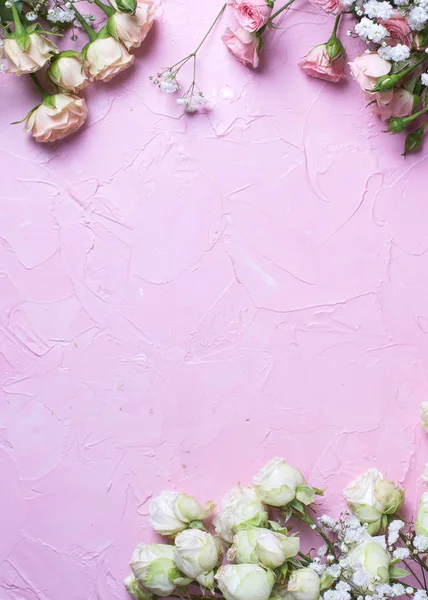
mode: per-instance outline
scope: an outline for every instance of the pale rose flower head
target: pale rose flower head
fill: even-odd
[[[222,37],[222,39],[228,49],[235,57],[238,61],[247,66],[251,66],[253,68],[257,68],[259,64],[259,51],[260,45],[258,37],[242,28],[241,28],[233,32],[228,27]]]
[[[389,19],[379,20],[379,23],[385,27],[389,34],[388,44],[391,46],[401,43],[411,47],[413,42],[414,36],[404,16],[397,10],[395,10],[393,15]]]
[[[109,31],[125,45],[128,51],[134,48],[139,47],[146,37],[153,24],[155,13],[154,3],[149,0],[138,0],[135,15],[126,14],[122,12],[115,12],[109,19]]]
[[[422,496],[420,502],[417,515],[415,530],[417,535],[422,535],[428,537],[428,492],[425,492]]]
[[[90,43],[87,47],[85,59],[85,66],[92,77],[98,80],[106,82],[109,81],[118,74],[132,65],[134,57],[128,53],[124,45],[113,37],[101,37]]]
[[[55,54],[59,52],[58,47],[44,36],[34,32],[25,37],[25,41],[28,46],[25,51],[15,38],[5,38],[3,41],[2,55],[8,64],[7,72],[14,74],[18,76],[35,72],[42,68],[51,58]]]
[[[292,572],[287,589],[288,594],[286,595],[292,600],[318,600],[320,596],[320,578],[316,572],[309,568],[303,568]]]
[[[221,563],[223,556],[223,550],[219,543],[210,533],[195,529],[188,529],[179,533],[175,539],[175,548],[174,552],[175,562],[179,569],[189,578],[195,579],[201,575],[209,573]]]
[[[172,536],[188,528],[190,522],[204,519],[211,513],[215,506],[213,502],[208,502],[203,509],[196,499],[191,496],[185,494],[172,491],[164,491],[158,496],[152,499],[149,506],[150,516],[149,523],[154,530],[161,535]]]
[[[296,556],[300,549],[300,542],[299,538],[293,536],[289,537],[283,534],[268,529],[255,527],[237,533],[233,539],[233,544],[227,553],[228,561],[243,564],[260,564],[265,567],[274,569],[280,566],[288,559]]]
[[[83,66],[81,55],[76,53],[72,55],[60,55],[53,61],[48,70],[47,73],[51,81],[63,90],[67,91],[67,90],[75,93],[84,88],[89,84],[89,78]]]
[[[364,54],[355,58],[352,62],[349,63],[352,77],[357,81],[363,91],[369,91],[375,87],[378,78],[388,74],[392,68],[391,63],[380,57],[377,52],[371,52],[373,53]]]
[[[177,585],[183,584],[183,575],[175,564],[174,557],[174,546],[163,544],[139,544],[135,549],[130,562],[131,569],[136,579],[139,580],[146,590],[158,596],[167,597],[173,592]]]
[[[25,127],[25,132],[31,132],[34,138],[38,142],[53,142],[61,139],[77,131],[85,123],[88,113],[86,104],[84,99],[70,94],[59,93],[48,97],[34,110],[27,116]]]
[[[272,12],[272,7],[269,7],[266,0],[232,0],[228,3],[232,6],[236,18],[240,26],[247,31],[252,33],[258,31],[266,24],[270,17]]]
[[[413,110],[415,98],[413,94],[403,88],[402,89],[394,91],[379,93],[376,94],[376,104],[374,104],[374,112],[384,121],[388,120],[393,117],[403,117],[409,115]]]
[[[220,567],[215,577],[219,587],[223,595],[226,600],[268,600],[275,582],[275,574],[270,570],[266,570],[259,566],[254,564],[240,564],[236,565],[227,565]]]
[[[420,412],[421,418],[421,422],[420,422],[423,428],[427,433],[428,431],[428,402],[423,402],[421,405]]]
[[[344,10],[341,0],[310,0],[311,4],[316,7],[320,8],[329,14],[337,15]]]
[[[127,592],[137,600],[153,600],[153,595],[145,589],[135,577],[132,573],[129,576],[125,578],[123,582]]]
[[[251,527],[263,527],[267,525],[268,521],[268,513],[265,507],[255,492],[252,488],[239,486],[229,491],[224,497],[221,510],[214,516],[213,523],[217,533],[221,539],[229,543],[233,541],[234,534],[241,530],[247,529]]]
[[[281,458],[275,457],[257,472],[252,481],[256,492],[263,502],[271,506],[280,507],[287,505],[297,497],[305,504],[309,504],[313,499],[313,493],[310,494],[309,502],[306,498],[307,492],[312,489],[307,486],[304,477],[298,469],[288,464]],[[301,488],[301,498],[299,492],[299,488]]]
[[[322,44],[313,48],[309,53],[299,64],[300,68],[310,76],[316,78],[335,83],[339,82],[339,80],[345,77],[344,68],[344,59],[342,54],[333,59],[329,58],[326,44]]]
[[[358,544],[348,555],[349,561],[353,564],[358,565],[358,568],[363,571],[367,578],[368,585],[377,581],[380,583],[389,583],[389,569],[391,558],[386,548],[385,536],[372,537],[367,532],[364,537]]]

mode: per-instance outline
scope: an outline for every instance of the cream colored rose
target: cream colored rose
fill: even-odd
[[[318,600],[320,596],[320,578],[311,568],[302,568],[292,572],[292,574],[289,581],[287,590],[288,592],[287,597],[291,600]]]
[[[215,506],[213,502],[208,502],[204,509],[196,499],[191,496],[185,494],[172,491],[164,491],[158,496],[151,500],[149,509],[150,513],[150,524],[157,533],[168,536],[173,536],[186,529],[192,521],[198,521],[204,519],[211,513]]]
[[[139,544],[135,549],[131,559],[130,565],[135,578],[139,580],[146,590],[158,596],[167,597],[173,592],[177,585],[182,584],[183,575],[176,566],[174,559],[174,546],[163,544]]]
[[[137,600],[152,600],[153,596],[152,594],[143,588],[143,587],[133,574],[131,574],[125,578],[123,582],[128,593],[132,595]]]
[[[189,578],[194,579],[203,574],[207,574],[220,564],[222,560],[223,554],[222,548],[216,539],[210,534],[204,531],[193,529],[188,529],[178,534],[175,539],[175,547],[174,554],[175,562],[179,569]]]
[[[135,15],[131,15],[121,12],[117,12],[109,18],[109,31],[123,43],[128,50],[139,47],[144,40],[152,26],[155,14],[155,10],[153,2],[140,0],[137,4]]]
[[[271,506],[281,507],[287,505],[297,497],[299,497],[298,490],[300,486],[305,493],[301,500],[307,505],[313,498],[313,492],[307,502],[306,499],[306,490],[313,490],[307,486],[304,478],[298,469],[287,464],[283,459],[276,457],[269,461],[253,478],[252,482],[259,497],[267,504]]]
[[[372,537],[367,533],[363,540],[349,553],[348,558],[349,562],[354,566],[358,565],[361,570],[367,575],[367,585],[378,581],[381,583],[389,583],[389,576],[390,556],[386,548],[385,536]]]
[[[123,44],[112,37],[101,37],[90,43],[87,48],[85,60],[85,66],[91,76],[98,80],[106,82],[109,81],[118,74],[133,64],[134,56],[130,55]]]
[[[415,530],[416,528],[416,534],[419,535],[428,536],[428,492],[425,492],[421,497],[417,515]]]
[[[53,43],[43,36],[37,33],[32,33],[24,37],[23,41],[25,49],[13,38],[5,38],[3,41],[3,49],[2,53],[8,64],[8,72],[19,76],[24,74],[33,73],[42,68],[50,59],[55,54],[59,52],[58,47]]]
[[[266,526],[268,522],[268,514],[266,508],[252,488],[238,486],[227,493],[223,500],[221,510],[214,516],[213,523],[217,533],[221,538],[227,542],[231,543],[233,539],[233,535],[239,531],[247,529],[251,527]]]
[[[263,569],[262,567],[252,564],[241,564],[239,565],[227,565],[220,567],[215,577],[219,587],[226,600],[268,600],[275,582],[275,577],[272,571]]]
[[[384,514],[392,514],[398,511],[404,500],[404,491],[395,486],[392,482],[384,480],[383,475],[377,469],[373,468],[368,470],[347,486],[344,491],[345,497],[350,508],[356,517],[362,522],[376,525],[371,533],[375,533],[379,528],[381,524],[380,520]]]
[[[233,539],[233,544],[227,554],[229,561],[239,563],[249,563],[260,564],[271,569],[275,569],[281,565],[288,559],[296,556],[300,549],[300,541],[298,537],[289,537],[280,533],[263,528],[252,528],[238,532]]]
[[[26,120],[25,129],[26,132],[31,132],[34,138],[38,142],[53,142],[61,139],[77,131],[83,124],[86,120],[88,113],[85,100],[73,95],[60,93],[49,97],[42,102],[35,110],[30,113]]]
[[[48,70],[47,73],[52,82],[62,89],[62,90],[71,91],[75,93],[84,88],[89,84],[89,78],[83,66],[82,59],[79,53],[69,55],[67,53],[62,53],[53,61]]]

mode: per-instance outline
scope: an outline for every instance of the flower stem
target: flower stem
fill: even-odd
[[[30,76],[34,84],[40,95],[42,100],[43,100],[48,96],[50,95],[42,86],[39,81],[35,73],[31,73]]]
[[[82,27],[85,31],[89,38],[90,42],[94,42],[97,37],[97,33],[94,30],[87,22],[82,15],[75,6],[73,2],[71,5],[71,9],[74,11],[76,18],[81,25]]]
[[[19,36],[24,35],[26,34],[26,30],[24,26],[22,24],[20,19],[19,14],[14,2],[12,2],[11,10],[14,22],[15,28],[15,33]]]
[[[109,6],[105,4],[100,0],[93,0],[96,5],[109,17],[113,15],[116,12],[112,6]]]
[[[221,17],[226,8],[227,4],[225,3],[220,10],[218,14],[200,43],[192,54],[195,56],[210,34]]]
[[[341,19],[342,13],[339,13],[336,17],[335,23],[334,26],[332,33],[332,37],[336,38],[337,34],[337,31],[340,19]]]
[[[285,10],[290,6],[293,4],[294,0],[289,0],[288,2],[279,9],[270,17],[269,22],[271,22]]]
[[[326,534],[324,532],[321,527],[319,527],[315,521],[306,513],[304,515],[300,515],[296,513],[295,516],[305,522],[309,524],[322,538],[325,542],[328,548],[330,553],[335,556],[335,549],[333,544]]]

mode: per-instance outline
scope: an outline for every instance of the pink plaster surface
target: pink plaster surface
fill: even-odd
[[[135,68],[109,85],[95,85],[86,92],[91,117],[83,133],[57,146],[38,146],[9,121],[21,119],[35,101],[28,81],[1,75],[0,378],[0,600],[122,600],[127,597],[121,585],[134,544],[150,537],[147,514],[150,497],[168,487],[218,501],[239,478],[244,483],[267,459],[279,454],[300,467],[313,485],[328,488],[325,510],[340,511],[342,486],[363,469],[374,465],[406,486],[411,508],[421,488],[417,480],[428,456],[426,439],[418,424],[419,403],[427,398],[428,334],[428,205],[426,194],[428,150],[405,161],[400,155],[403,138],[381,135],[382,125],[367,112],[362,95],[352,82],[336,87],[307,78],[295,64],[312,46],[327,39],[332,22],[302,0],[267,41],[262,69],[255,74],[233,61],[220,42],[221,25],[199,60],[201,86],[207,94],[217,93],[214,110],[206,115],[185,116],[170,96],[159,92],[147,77],[191,50],[220,6],[213,0],[168,1],[160,6],[156,29],[138,56]],[[234,92],[233,99],[220,97],[226,87]]]

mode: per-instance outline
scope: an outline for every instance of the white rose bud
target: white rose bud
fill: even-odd
[[[70,53],[66,52],[60,54],[51,64],[47,72],[47,74],[51,81],[62,89],[71,91],[75,93],[87,86],[89,82],[88,76],[84,69],[81,57],[79,53]]]
[[[288,592],[287,597],[291,597],[292,600],[318,600],[320,596],[320,578],[311,568],[302,568],[292,572],[292,574],[289,581],[287,590]]]
[[[298,469],[287,464],[283,459],[276,457],[271,460],[262,468],[258,472],[254,477],[252,482],[258,494],[262,501],[271,506],[281,507],[286,505],[293,501],[296,497],[305,504],[309,504],[313,501],[314,495],[314,490],[306,485],[305,479]]]
[[[135,549],[131,559],[130,565],[134,575],[148,591],[159,596],[168,597],[173,591],[177,585],[183,585],[183,576],[176,565],[174,559],[174,547],[169,545],[159,544],[139,544]]]
[[[233,539],[233,535],[239,531],[247,529],[251,527],[263,527],[267,525],[268,521],[268,514],[266,508],[252,488],[239,486],[229,491],[224,497],[221,510],[214,516],[213,523],[217,533],[224,541],[231,543]]]
[[[139,47],[146,37],[153,24],[155,13],[155,8],[152,0],[137,0],[135,15],[129,14],[125,14],[125,12],[116,12],[109,18],[108,25],[109,30],[112,35],[117,38],[125,45],[128,50]]]
[[[427,433],[428,431],[428,402],[422,402],[420,411],[421,417],[421,424],[423,428]]]
[[[214,590],[214,577],[215,573],[214,570],[213,570],[208,573],[204,573],[200,575],[196,578],[196,580],[200,585],[205,587],[211,590]]]
[[[134,57],[130,55],[123,44],[112,37],[101,37],[90,43],[87,48],[86,55],[85,65],[91,77],[104,82],[109,81],[118,74],[132,65]]]
[[[286,535],[263,528],[250,528],[250,529],[238,532],[233,539],[233,545],[229,550],[227,555],[229,562],[261,564],[266,567],[274,569],[280,566],[288,559],[296,556],[300,549],[300,541],[298,537],[287,537]]]
[[[416,523],[415,528],[417,536],[418,535],[428,536],[428,492],[425,492],[421,497],[417,515]]]
[[[84,99],[70,94],[59,93],[45,98],[37,108],[30,112],[26,119],[24,130],[31,133],[37,142],[54,142],[74,133],[83,125],[86,120],[88,113],[85,101]]]
[[[227,565],[220,567],[215,577],[219,587],[226,600],[268,600],[275,582],[275,577],[272,571],[264,569],[258,565],[246,564],[240,564],[238,565]]]
[[[207,574],[221,563],[223,556],[223,552],[221,546],[215,538],[209,533],[195,529],[188,529],[176,535],[174,555],[175,562],[179,569],[189,578],[194,579],[203,574]]]
[[[354,481],[345,488],[344,494],[348,504],[354,515],[363,523],[373,524],[370,533],[375,533],[380,529],[382,516],[396,513],[401,506],[404,500],[404,491],[398,488],[394,483],[384,480],[383,475],[377,469],[373,468],[367,470]]]
[[[38,33],[34,32],[21,38],[19,42],[14,38],[4,38],[2,53],[8,64],[8,72],[19,76],[24,74],[33,73],[42,68],[50,59],[55,54],[59,52],[58,47],[53,43]]]
[[[185,494],[172,491],[164,491],[150,502],[150,525],[158,534],[169,536],[173,536],[186,529],[192,521],[198,521],[204,519],[211,513],[215,506],[213,502],[208,502],[204,510],[196,499]]]
[[[125,578],[123,582],[128,593],[132,595],[137,600],[152,600],[153,596],[152,594],[143,588],[143,587],[133,574],[131,574]]]
[[[385,536],[372,537],[367,533],[365,537],[349,554],[349,561],[353,564],[358,564],[363,572],[367,575],[367,584],[378,582],[381,583],[389,583],[389,577],[390,556],[386,548]]]

